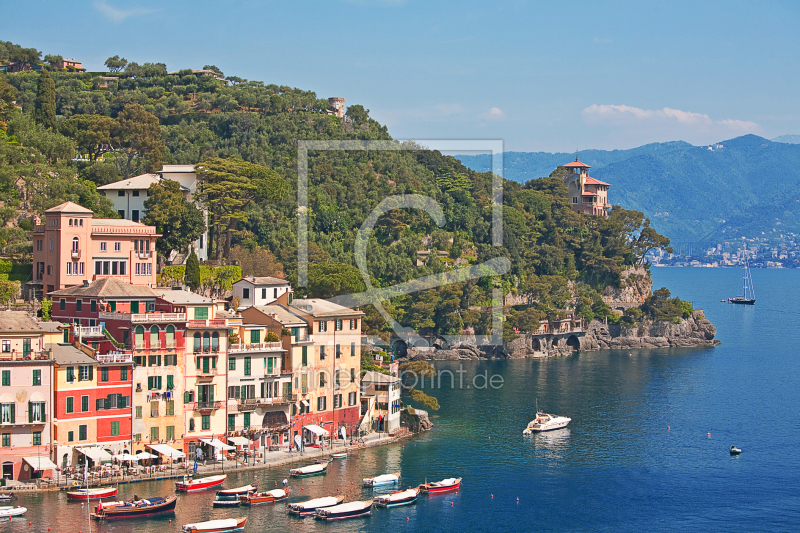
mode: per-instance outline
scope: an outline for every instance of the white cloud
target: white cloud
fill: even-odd
[[[94,7],[104,16],[108,19],[114,22],[121,22],[131,16],[144,15],[159,11],[155,9],[137,8],[124,10],[122,9],[118,9],[109,5],[103,0],[96,0],[94,3]]]
[[[489,121],[502,121],[507,119],[507,115],[498,107],[493,107],[486,112],[479,114],[478,117],[480,120]]]
[[[593,104],[582,111],[582,120],[589,125],[599,125],[642,126],[651,125],[655,127],[676,126],[699,131],[738,132],[755,132],[761,129],[760,125],[754,122],[734,119],[723,119],[715,120],[705,114],[679,110],[666,107],[656,110],[645,109],[624,105]]]

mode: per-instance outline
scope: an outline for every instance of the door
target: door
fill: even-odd
[[[24,357],[28,357],[30,355],[31,351],[31,339],[29,338],[24,338],[23,341],[23,355]]]
[[[2,468],[2,478],[5,479],[13,479],[14,468],[14,464],[9,462],[5,463],[3,463]]]
[[[210,371],[209,366],[209,357],[203,357],[202,360],[202,372],[207,374]]]
[[[139,312],[139,302],[137,301],[132,301],[130,305],[131,309],[131,313],[138,314]]]

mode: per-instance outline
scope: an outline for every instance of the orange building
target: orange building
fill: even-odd
[[[563,167],[568,171],[563,181],[569,190],[573,212],[601,216],[608,216],[607,211],[611,206],[608,202],[608,190],[611,185],[591,177],[588,174],[589,165],[583,164],[577,159]]]

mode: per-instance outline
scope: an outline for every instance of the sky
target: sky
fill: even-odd
[[[347,105],[361,104],[398,139],[502,139],[505,151],[571,152],[588,149],[625,149],[652,142],[683,140],[699,146],[753,133],[770,139],[785,134],[800,134],[800,60],[799,3],[794,1],[748,2],[621,1],[589,2],[517,1],[345,0],[278,2],[262,0],[170,0],[10,0],[4,3],[0,39],[82,61],[88,70],[102,70],[105,59],[116,54],[135,62],[165,62],[169,70],[216,65],[227,75],[315,91],[319,97],[344,96]]]

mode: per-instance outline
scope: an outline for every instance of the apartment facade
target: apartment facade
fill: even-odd
[[[398,374],[398,363],[391,363],[389,367],[389,375],[374,371],[368,371],[361,379],[362,395],[376,397],[373,412],[372,428],[378,431],[392,433],[400,427],[400,413],[402,409],[401,400],[401,384]]]
[[[33,280],[29,283],[36,294],[46,294],[90,281],[109,277],[135,285],[155,286],[156,275],[155,240],[158,236],[154,227],[127,220],[105,219],[94,219],[92,211],[72,202],[67,202],[45,211],[45,224],[36,224],[32,234],[33,250]]]
[[[3,479],[28,480],[43,476],[52,477],[55,466],[50,459],[53,443],[53,408],[54,404],[53,389],[54,369],[52,352],[45,343],[45,329],[25,312],[5,311],[0,313],[0,461]]]
[[[288,302],[291,303],[292,295],[293,290],[287,280],[273,277],[265,277],[247,276],[233,283],[233,297],[239,300],[237,310],[241,311],[250,307],[268,305],[278,300],[279,297],[288,292],[289,296]]]

